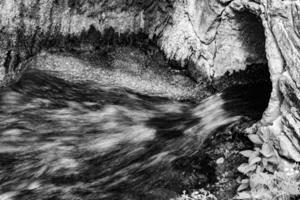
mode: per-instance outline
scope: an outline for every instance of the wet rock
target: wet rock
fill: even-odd
[[[159,57],[164,57],[158,54],[154,59],[139,49],[131,47],[114,47],[116,48],[103,47],[102,49],[94,52],[76,53],[65,53],[59,52],[53,53],[45,51],[35,56],[26,64],[30,68],[34,68],[49,71],[66,80],[81,81],[85,81],[89,80],[94,82],[112,86],[116,86],[130,89],[143,94],[172,98],[172,99],[198,101],[211,94],[210,92],[206,91],[197,84],[190,78],[186,76],[182,72],[171,69],[169,69],[167,61],[163,59],[159,59]]]
[[[218,163],[219,165],[224,163],[224,158],[222,157],[216,160],[217,165]]]

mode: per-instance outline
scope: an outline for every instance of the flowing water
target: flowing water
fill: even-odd
[[[87,82],[73,83],[57,78],[45,72],[34,70],[29,70],[15,83],[0,90],[0,200],[58,200],[152,199],[167,198],[179,186],[182,180],[180,171],[175,171],[173,163],[184,156],[191,156],[201,150],[201,146],[206,138],[219,128],[237,121],[242,117],[259,118],[269,99],[262,97],[259,91],[267,88],[258,86],[236,87],[211,97],[196,104],[172,100],[160,97],[142,95],[124,88],[115,88]],[[165,179],[173,184],[164,184]]]

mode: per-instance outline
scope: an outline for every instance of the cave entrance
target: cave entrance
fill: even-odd
[[[232,27],[234,27],[233,34],[233,38],[228,47],[221,48],[221,53],[225,53],[225,57],[220,57],[224,60],[226,59],[230,61],[223,61],[225,69],[228,67],[229,70],[222,76],[213,81],[214,88],[215,88],[219,91],[223,91],[223,96],[226,100],[231,101],[238,98],[243,99],[244,104],[235,105],[232,103],[228,103],[228,107],[225,108],[231,110],[234,105],[236,111],[239,109],[252,118],[259,120],[262,118],[263,112],[267,109],[272,89],[272,84],[269,71],[265,48],[265,40],[266,40],[263,26],[260,18],[248,11],[241,12],[236,12],[233,18],[226,21],[220,26],[228,27],[228,23]]]
[[[267,109],[272,89],[272,83],[270,79],[270,75],[267,64],[256,64],[247,66],[246,70],[241,72],[234,73],[232,76],[238,76],[235,80],[239,80],[240,76],[247,76],[247,81],[243,83],[237,84],[227,87],[222,93],[222,97],[226,100],[225,109],[234,114],[243,114],[255,120],[260,120],[265,110]]]

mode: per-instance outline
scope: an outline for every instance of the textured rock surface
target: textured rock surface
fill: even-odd
[[[101,1],[65,0],[61,1],[51,0],[2,0],[0,4],[0,64],[5,67],[7,72],[13,70],[19,63],[36,54],[42,49],[53,47],[68,49],[76,48],[94,50],[103,42],[110,45],[119,40],[131,40],[130,34],[142,32],[155,41],[164,52],[168,58],[179,61],[183,67],[187,67],[191,76],[199,82],[215,79],[230,71],[245,69],[247,65],[262,63],[268,63],[273,88],[268,109],[265,112],[258,133],[271,130],[276,136],[275,144],[280,156],[300,162],[299,126],[300,122],[299,110],[300,90],[300,16],[299,12],[300,6],[299,1],[261,0],[192,0],[186,1],[178,0],[174,1],[168,0],[161,1],[157,0],[146,1],[130,0]]]
[[[299,1],[287,1],[263,0],[257,3],[247,1],[235,1],[235,9],[238,8],[240,10],[247,9],[260,16],[265,31],[266,43],[266,55],[268,62],[271,79],[273,88],[268,108],[265,112],[257,133],[262,134],[269,132],[275,136],[272,141],[272,143],[278,151],[279,155],[285,158],[299,162],[300,160],[299,129],[300,121],[299,114],[300,104],[299,77],[300,73],[299,66],[300,61],[299,52],[300,37],[298,28],[299,26],[299,14],[298,10],[300,5]]]
[[[155,0],[147,1],[129,1],[125,0],[105,1],[63,0],[64,1],[48,0],[30,0],[26,1],[20,0],[5,0],[0,2],[0,27],[1,31],[0,36],[0,64],[6,66],[6,68],[13,68],[21,61],[35,54],[44,48],[54,47],[53,46],[66,48],[69,44],[78,43],[77,45],[83,48],[87,46],[91,46],[95,47],[100,44],[101,38],[105,40],[109,43],[113,40],[120,37],[121,32],[122,34],[136,33],[142,30],[152,35],[158,27],[162,25],[172,4],[169,0],[159,1]]]
[[[272,75],[272,79],[274,90],[279,90],[280,94],[275,91],[269,107],[278,107],[278,102],[280,102],[280,111],[273,111],[273,116],[277,116],[277,120],[273,120],[278,123],[277,131],[278,149],[280,154],[285,157],[300,162],[299,129],[299,121],[300,123],[299,112],[300,107],[299,100],[299,77],[300,73],[299,68],[300,59],[299,54],[299,46],[300,42],[299,37],[299,14],[298,10],[300,5],[298,1],[264,1],[262,3],[264,11],[264,15],[261,16],[265,22],[265,29],[268,30],[266,37],[270,39],[270,46],[266,45],[266,51],[270,53],[268,59],[272,62],[269,67]],[[271,42],[273,46],[278,46],[275,48],[271,48]]]
[[[214,1],[196,1],[191,4],[187,12],[181,11],[188,16],[185,23],[191,22],[190,29],[186,27],[180,26],[185,17],[180,18],[171,31],[167,32],[164,41],[170,40],[162,45],[165,51],[179,60],[186,58],[186,54],[190,53],[188,58],[196,63],[195,67],[204,74],[214,78],[221,75],[227,71],[242,69],[249,63],[261,63],[268,62],[270,77],[273,89],[271,95],[268,109],[265,112],[259,127],[258,134],[262,134],[265,132],[271,132],[276,136],[272,142],[282,157],[299,162],[300,158],[299,128],[300,122],[299,112],[300,106],[300,72],[299,68],[300,60],[300,54],[299,13],[300,3],[296,1],[261,0],[262,1],[235,0],[219,4]],[[195,18],[195,13],[199,13],[197,3],[201,4],[202,12],[199,22],[205,21],[200,33],[200,29],[192,25]],[[180,44],[176,45],[175,38],[178,36],[173,36],[174,39],[170,39],[169,33],[178,34],[176,30],[182,30],[181,35],[182,40],[179,39]],[[203,30],[207,30],[204,35],[209,38],[203,39]],[[178,6],[177,10],[184,9],[184,6]],[[209,8],[213,8],[213,14],[209,13]],[[192,40],[198,40],[196,43]]]
[[[173,23],[168,25],[164,30],[161,37],[162,48],[166,53],[168,57],[178,60],[182,60],[183,66],[186,60],[193,63],[190,64],[191,70],[198,72],[194,76],[199,79],[199,74],[210,79],[224,75],[224,72],[245,69],[246,65],[257,63],[265,63],[264,39],[263,28],[259,20],[252,14],[248,12],[242,13],[233,11],[227,4],[221,4],[217,1],[201,0],[203,1],[190,0],[192,1],[179,1],[174,4],[175,10],[173,16]]]
[[[192,75],[195,79],[210,78],[221,76],[227,71],[245,69],[246,65],[256,63],[265,63],[263,28],[253,14],[234,13],[226,4],[208,0],[174,1],[169,0],[159,1],[155,0],[149,1],[127,1],[123,0],[109,1],[73,1],[69,0],[59,1],[39,1],[33,0],[25,1],[17,0],[13,1],[7,0],[0,2],[0,27],[2,31],[0,37],[1,44],[0,53],[0,63],[8,68],[13,68],[21,61],[37,53],[42,49],[55,46],[65,48],[75,45],[79,48],[97,48],[97,45],[101,45],[101,41],[105,41],[109,44],[121,39],[127,35],[140,32],[146,33],[151,38],[157,38],[161,47],[169,58],[181,61],[183,66],[188,65]]]
[[[75,53],[55,53],[43,52],[32,58],[27,64],[28,67],[49,71],[54,71],[55,75],[67,80],[80,81],[86,81],[88,80],[109,86],[116,86],[130,89],[143,94],[166,97],[179,100],[193,100],[198,101],[211,94],[207,94],[190,78],[186,76],[179,70],[170,69],[161,53],[157,53],[155,60],[138,49],[130,47],[117,47],[115,48],[104,48],[95,52]]]

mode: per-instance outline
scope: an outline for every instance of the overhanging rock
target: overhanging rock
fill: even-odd
[[[162,48],[166,53],[169,58],[173,58],[180,61],[184,64],[186,62],[193,63],[188,66],[191,67],[190,71],[195,72],[194,77],[198,79],[205,77],[212,79],[222,76],[227,72],[239,71],[245,69],[247,65],[262,63],[266,63],[265,51],[264,32],[258,17],[249,12],[239,12],[231,8],[233,3],[221,3],[217,1],[200,1],[193,0],[189,1],[179,1],[175,3],[172,24],[168,24],[163,31],[160,39]]]

